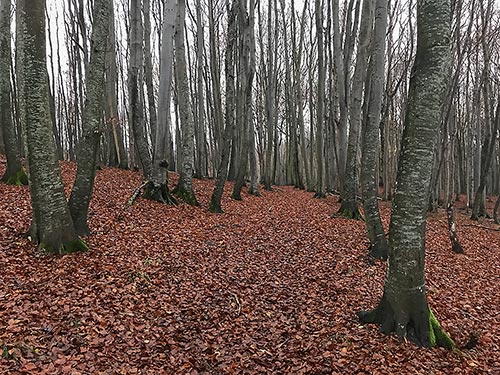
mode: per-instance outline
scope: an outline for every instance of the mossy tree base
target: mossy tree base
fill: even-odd
[[[186,203],[193,206],[199,206],[199,204],[193,191],[189,191],[178,185],[177,185],[172,192],[175,195],[180,198]]]
[[[364,220],[363,216],[360,211],[358,202],[357,201],[347,200],[343,200],[339,209],[338,214],[342,217],[347,219],[360,220]]]
[[[24,168],[19,169],[16,173],[9,175],[11,176],[5,175],[3,176],[2,181],[4,181],[7,185],[24,186],[28,185],[28,177],[24,169]]]
[[[39,249],[50,254],[55,254],[62,255],[74,253],[79,252],[84,252],[88,250],[88,246],[82,239],[78,238],[78,239],[55,245],[54,244],[50,245],[42,242],[38,246]]]
[[[456,345],[446,332],[442,328],[430,309],[427,304],[425,293],[419,293],[407,298],[395,307],[388,302],[385,293],[376,309],[368,311],[362,311],[358,313],[359,321],[363,324],[367,324],[372,323],[381,325],[381,332],[387,334],[395,332],[398,337],[402,339],[407,339],[417,345],[429,348],[434,347],[442,347],[448,349],[455,349]]]

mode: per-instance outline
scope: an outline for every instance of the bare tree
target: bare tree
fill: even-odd
[[[185,52],[184,33],[185,15],[186,7],[185,0],[178,0],[177,17],[175,35],[175,55],[177,92],[179,100],[179,116],[181,128],[181,163],[179,182],[172,192],[180,197],[187,203],[193,205],[198,205],[197,200],[192,185],[192,180],[194,169],[194,126],[193,117],[189,95],[189,88]]]

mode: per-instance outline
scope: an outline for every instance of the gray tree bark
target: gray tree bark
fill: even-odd
[[[324,115],[323,111],[324,107],[325,83],[324,53],[323,42],[323,21],[321,4],[321,0],[315,0],[315,15],[317,39],[318,67],[317,103],[317,122],[316,145],[317,171],[316,187],[315,198],[325,198],[324,174],[323,145],[324,136],[323,132],[324,126]]]
[[[22,71],[25,83],[29,90],[24,90],[27,154],[30,176],[29,180],[31,201],[33,212],[32,224],[30,230],[31,240],[38,244],[39,248],[50,253],[63,254],[87,249],[86,244],[77,236],[68,207],[56,154],[56,147],[52,132],[48,102],[48,83],[46,77],[46,49],[45,0],[41,0],[34,2],[24,3],[21,9],[22,15],[25,20],[22,33],[24,49],[22,64]]]
[[[143,170],[143,176],[144,180],[150,180],[152,173],[152,160],[148,144],[144,121],[144,110],[143,101],[141,93],[142,84],[143,52],[143,29],[141,11],[141,0],[130,0],[130,28],[129,32],[130,54],[128,83],[129,97],[129,120],[133,134],[134,141],[138,157]]]
[[[449,0],[418,0],[417,5],[417,23],[418,27],[417,52],[411,77],[409,96],[397,181],[397,190],[394,198],[389,238],[389,259],[383,296],[377,308],[369,312],[360,312],[359,317],[362,323],[379,323],[384,334],[395,331],[398,337],[410,340],[425,347],[440,346],[452,349],[455,345],[440,326],[430,309],[427,301],[424,270],[426,213],[431,176],[429,172],[432,167],[441,117],[441,108],[449,79],[450,53],[450,32],[451,8]]]
[[[108,46],[106,56],[105,83],[106,87],[105,101],[106,103],[105,111],[106,121],[108,128],[109,149],[108,162],[110,166],[118,167],[124,169],[128,169],[128,160],[123,137],[123,130],[120,124],[120,117],[118,111],[118,102],[117,85],[118,81],[116,51],[116,36],[114,10],[114,5],[113,0],[109,0],[110,14],[108,40]]]
[[[370,255],[376,258],[387,259],[388,248],[378,206],[378,183],[376,179],[377,160],[380,147],[379,129],[383,94],[384,92],[385,55],[387,20],[387,0],[376,0],[375,21],[371,56],[369,84],[365,92],[365,101],[368,101],[367,108],[367,116],[362,128],[362,157],[360,178],[365,219],[367,231],[370,242]]]
[[[26,185],[28,182],[27,177],[22,167],[18,140],[14,123],[12,120],[11,99],[10,78],[11,56],[11,41],[10,22],[11,4],[10,0],[0,0],[0,131],[2,135],[7,162],[6,169],[0,181],[15,185]]]
[[[359,210],[359,201],[357,196],[358,192],[359,174],[358,156],[359,148],[359,138],[361,123],[361,112],[362,106],[363,88],[366,77],[368,61],[368,50],[370,42],[371,32],[373,21],[372,0],[363,0],[361,19],[361,23],[355,69],[353,77],[352,92],[350,106],[350,122],[347,153],[347,160],[344,184],[341,196],[342,200],[341,206],[338,211],[343,217],[351,219],[361,219],[362,216]]]
[[[185,0],[179,0],[178,2],[176,27],[174,41],[175,39],[175,50],[176,78],[179,102],[179,114],[181,129],[181,137],[180,141],[181,153],[181,164],[179,182],[172,192],[180,197],[187,203],[193,205],[198,205],[197,200],[192,185],[192,180],[194,168],[194,124],[189,95],[189,86],[187,73],[186,56],[184,37],[184,31],[186,4]]]
[[[155,142],[153,164],[153,172],[150,181],[146,187],[144,197],[168,204],[175,204],[176,200],[170,193],[168,185],[168,176],[169,156],[172,156],[170,149],[171,145],[171,141],[169,136],[172,75],[173,47],[173,39],[177,14],[177,0],[166,0],[164,4],[164,10],[160,64],[160,79],[158,109],[158,119],[157,128],[155,134]]]
[[[87,221],[89,206],[92,195],[96,171],[97,155],[102,132],[102,126],[104,110],[104,103],[105,85],[102,84],[105,76],[106,58],[106,53],[108,49],[108,27],[110,20],[110,2],[106,0],[95,0],[92,15],[93,23],[92,28],[90,60],[87,71],[86,94],[87,95],[83,112],[83,132],[77,152],[77,158],[78,164],[76,177],[69,201],[69,209],[78,235],[87,237],[90,233]]]
[[[221,160],[217,172],[217,176],[214,190],[211,197],[210,208],[210,212],[223,213],[221,203],[225,182],[227,178],[232,139],[235,128],[235,107],[234,103],[235,95],[235,75],[234,56],[237,34],[237,26],[236,17],[238,13],[238,0],[233,0],[231,4],[227,4],[228,15],[227,36],[227,42],[225,54],[225,66],[226,98],[225,128],[222,140],[222,145]]]

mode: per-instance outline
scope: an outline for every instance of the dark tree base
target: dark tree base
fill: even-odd
[[[193,206],[199,206],[199,204],[197,200],[193,191],[189,191],[185,189],[179,185],[177,185],[172,192],[175,195],[180,198],[186,203]]]
[[[376,309],[368,311],[362,311],[358,313],[359,321],[363,324],[379,324],[381,327],[381,332],[385,334],[389,334],[394,331],[398,337],[402,339],[407,339],[417,345],[429,348],[437,346],[453,350],[456,346],[452,339],[444,331],[428,306],[425,294],[419,293],[411,296],[395,310],[387,300],[385,293]]]
[[[319,191],[321,192],[316,192],[313,197],[314,198],[320,199],[325,198],[326,198],[326,196],[325,192]]]
[[[258,189],[254,189],[250,187],[248,190],[248,194],[255,196],[260,197],[261,195]]]
[[[338,214],[344,218],[348,219],[359,220],[364,220],[364,219],[360,211],[358,202],[357,201],[347,200],[343,200],[339,209]]]
[[[498,212],[500,207],[500,194],[495,204],[495,205],[493,213],[494,222],[497,224],[500,224],[500,221],[498,216]]]
[[[82,239],[78,238],[78,239],[55,245],[51,245],[41,242],[38,246],[39,249],[50,254],[62,255],[69,254],[77,252],[84,252],[88,250],[88,246]]]
[[[224,213],[224,211],[222,209],[220,204],[215,202],[212,200],[210,203],[209,210],[210,212],[215,213]]]
[[[175,205],[178,203],[175,197],[171,194],[167,185],[163,183],[159,185],[154,184],[152,181],[149,181],[144,190],[143,197],[147,199],[153,200],[159,202],[169,205]]]
[[[386,261],[388,257],[388,246],[386,241],[383,241],[383,243],[380,241],[370,245],[370,256],[377,259]]]
[[[22,168],[16,172],[8,175],[6,171],[5,175],[2,177],[1,181],[5,182],[7,185],[24,186],[28,185],[28,177],[24,169],[25,168]]]

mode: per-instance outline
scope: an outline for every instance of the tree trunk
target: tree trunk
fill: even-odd
[[[105,82],[106,88],[105,100],[106,104],[106,121],[109,128],[109,135],[110,143],[109,148],[108,165],[118,167],[124,169],[128,169],[128,161],[123,136],[123,130],[121,126],[120,117],[118,113],[118,102],[117,83],[118,79],[117,72],[116,45],[115,19],[114,14],[114,7],[113,0],[108,0],[110,3],[110,18],[109,23],[108,46],[106,56]]]
[[[409,339],[419,345],[427,347],[438,346],[453,348],[455,345],[441,327],[430,310],[427,300],[424,271],[426,212],[430,183],[430,171],[433,163],[433,153],[440,125],[440,111],[449,78],[450,52],[450,31],[451,9],[449,0],[429,0],[417,2],[417,23],[418,27],[417,52],[411,77],[409,96],[397,182],[397,190],[394,198],[389,238],[389,259],[383,296],[377,308],[369,312],[360,312],[359,317],[362,323],[379,323],[384,334],[394,331],[400,338]]]
[[[151,11],[150,0],[144,0],[143,3],[144,31],[144,80],[146,85],[148,106],[149,122],[151,133],[151,137],[154,145],[154,140],[156,139],[157,123],[157,115],[155,101],[155,92],[153,84],[153,69],[151,43],[151,21],[150,17]],[[154,153],[154,146],[153,148],[153,155]]]
[[[11,101],[10,76],[11,57],[10,28],[10,16],[11,4],[10,0],[0,0],[0,131],[2,135],[7,162],[6,169],[1,181],[15,185],[26,185],[28,182],[27,177],[22,167],[19,146],[16,133],[15,125],[12,120]]]
[[[315,0],[316,25],[317,41],[318,62],[317,113],[316,151],[317,165],[317,173],[315,198],[325,198],[326,196],[324,188],[324,159],[323,144],[324,136],[323,132],[324,126],[324,116],[323,111],[324,105],[325,83],[324,55],[323,46],[323,21],[321,4],[321,0]]]
[[[160,64],[160,78],[157,123],[157,128],[155,134],[155,142],[153,164],[153,171],[151,179],[145,188],[144,197],[153,200],[168,204],[177,204],[176,200],[170,193],[168,185],[168,176],[169,156],[171,156],[169,132],[170,122],[170,111],[172,76],[173,40],[177,11],[177,7],[176,0],[166,0],[164,4],[164,12]]]
[[[186,4],[185,0],[178,0],[176,29],[175,32],[175,50],[176,78],[178,90],[179,106],[179,116],[181,128],[181,137],[180,141],[181,153],[181,164],[179,182],[172,192],[180,197],[187,203],[191,205],[199,205],[196,198],[192,185],[192,181],[194,165],[194,124],[189,95],[189,88],[186,62],[184,36],[184,31]]]
[[[367,0],[363,0],[358,49],[352,87],[352,99],[350,103],[350,122],[347,153],[347,160],[344,184],[342,192],[342,202],[338,212],[345,218],[358,220],[362,218],[359,208],[359,203],[357,195],[359,179],[358,180],[359,168],[358,162],[359,142],[359,135],[361,124],[361,113],[362,105],[363,85],[366,79],[368,50],[373,20],[371,1]]]
[[[83,113],[83,136],[80,142],[77,154],[78,165],[76,177],[69,201],[69,209],[78,235],[87,237],[90,233],[87,221],[89,206],[92,195],[96,169],[97,156],[102,130],[102,125],[104,109],[104,98],[105,88],[103,84],[105,71],[106,53],[109,47],[107,43],[108,27],[110,19],[110,2],[106,0],[95,0],[92,17],[93,21],[92,29],[90,62],[88,66],[86,90],[87,96]]]
[[[376,0],[375,23],[371,56],[369,84],[365,93],[367,104],[367,114],[362,131],[362,151],[361,172],[360,176],[364,211],[367,231],[370,242],[370,255],[379,259],[386,259],[388,250],[384,230],[381,221],[378,205],[378,182],[376,178],[377,161],[380,145],[379,128],[383,94],[384,90],[385,56],[385,41],[387,25],[387,0]]]
[[[210,208],[210,212],[223,213],[221,203],[224,187],[228,172],[228,168],[230,156],[231,146],[235,125],[234,109],[235,87],[235,81],[234,52],[237,35],[237,29],[236,16],[238,12],[238,0],[233,0],[231,5],[228,4],[228,21],[227,42],[225,54],[226,96],[226,105],[225,128],[222,141],[222,147],[221,160],[217,172],[217,176],[214,190],[211,197]]]
[[[150,180],[152,173],[152,160],[148,144],[144,120],[144,114],[143,101],[141,93],[142,84],[143,52],[143,31],[141,11],[141,0],[130,0],[130,29],[129,33],[130,55],[128,84],[129,94],[129,117],[138,157],[143,170],[143,180]]]
[[[88,249],[85,244],[76,233],[67,203],[56,154],[56,146],[53,137],[48,104],[48,86],[46,74],[45,0],[25,3],[21,11],[25,17],[23,37],[24,51],[23,56],[22,69],[25,85],[31,89],[24,91],[27,149],[27,154],[30,176],[30,190],[33,218],[30,233],[32,240],[38,244],[39,248],[50,253],[63,254]]]

